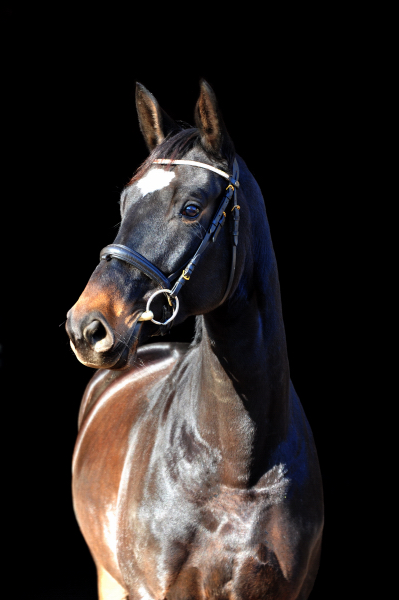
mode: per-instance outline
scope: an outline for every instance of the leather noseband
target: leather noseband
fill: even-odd
[[[100,260],[111,260],[111,258],[116,258],[130,264],[138,269],[150,278],[162,288],[166,288],[169,289],[172,285],[173,280],[177,277],[183,267],[182,267],[167,277],[154,265],[143,256],[134,250],[120,244],[112,244],[103,248],[100,254]]]

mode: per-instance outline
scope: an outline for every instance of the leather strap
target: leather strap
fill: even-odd
[[[130,264],[138,269],[154,281],[162,288],[170,289],[171,284],[171,280],[164,275],[161,271],[143,256],[137,252],[123,245],[117,244],[111,244],[102,249],[100,255],[100,260],[111,260],[111,258],[116,258]]]
[[[235,273],[237,248],[238,243],[239,225],[240,214],[239,213],[240,208],[236,202],[237,198],[236,187],[234,190],[234,205],[231,211],[233,214],[233,228],[232,232],[233,236],[232,257],[229,280],[225,293],[219,305],[219,306],[223,304],[227,298],[230,292],[233,282]],[[236,170],[235,175],[238,179],[239,175],[239,168],[237,163],[235,160],[234,166]]]
[[[227,173],[217,168],[207,164],[196,161],[187,160],[179,159],[175,160],[171,159],[155,159],[152,164],[182,164],[204,168],[212,171],[220,175],[231,182],[235,187],[239,187],[239,183],[237,179],[232,180],[232,177]]]
[[[184,267],[188,264],[188,261],[167,277],[147,259],[139,253],[123,245],[115,244],[111,244],[102,249],[100,255],[100,260],[111,260],[112,257],[127,262],[137,268],[158,284],[162,288],[170,289],[172,283],[181,272]]]
[[[172,297],[175,297],[180,291],[182,287],[190,278],[201,256],[211,241],[215,242],[220,231],[224,224],[226,216],[225,211],[231,199],[235,193],[236,187],[232,184],[226,189],[226,193],[208,230],[193,258],[189,261],[188,265],[184,268],[183,272],[175,284],[171,291]],[[239,171],[237,162],[235,158],[234,162],[233,173],[233,177],[229,178],[235,181],[237,180]],[[232,283],[232,277],[230,273],[229,284],[227,291],[228,293]],[[234,261],[234,271],[235,269],[235,259]],[[228,295],[225,293],[224,298]]]

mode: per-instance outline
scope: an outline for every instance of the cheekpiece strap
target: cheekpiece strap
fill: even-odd
[[[207,232],[194,256],[184,269],[181,275],[177,280],[171,291],[171,296],[176,297],[185,283],[189,280],[202,254],[211,241],[215,242],[224,223],[226,218],[226,212],[229,202],[236,193],[236,188],[239,184],[237,180],[238,174],[238,165],[235,158],[232,177],[221,171],[230,183],[227,187],[222,201]],[[234,240],[238,240],[238,220],[235,225],[237,230]],[[206,167],[210,167],[201,163],[197,163]],[[178,161],[169,161],[172,163]],[[195,161],[186,161],[190,163]],[[234,246],[238,245],[234,242]]]

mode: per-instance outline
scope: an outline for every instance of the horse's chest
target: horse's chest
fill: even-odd
[[[213,595],[218,590],[227,594],[236,580],[245,577],[245,571],[261,573],[267,563],[269,570],[275,561],[273,549],[268,543],[267,530],[271,507],[276,504],[274,495],[264,491],[257,492],[227,488],[212,481],[217,471],[217,458],[204,451],[198,452],[202,460],[172,460],[173,454],[169,447],[163,456],[152,462],[140,491],[133,485],[120,506],[118,562],[125,581],[134,589],[139,584],[144,586],[154,598],[163,597],[162,593],[167,590],[198,590],[198,596],[194,594],[193,598],[203,598],[199,590],[209,590],[209,598],[218,597]],[[285,481],[280,486],[283,494]]]
[[[233,585],[244,585],[248,577],[260,577],[259,590],[269,575],[264,571],[278,564],[268,537],[271,512],[283,497],[286,484],[283,473],[273,471],[264,490],[239,490],[219,484],[226,459],[219,450],[201,437],[192,421],[164,417],[169,398],[163,395],[151,410],[146,401],[136,402],[137,412],[128,419],[121,409],[117,430],[121,436],[108,436],[109,411],[101,418],[100,412],[92,423],[95,439],[107,439],[107,444],[98,445],[90,435],[86,437],[86,444],[92,438],[94,446],[88,445],[75,481],[91,488],[80,490],[82,519],[88,525],[86,535],[91,547],[101,548],[104,542],[115,559],[123,580],[132,594],[136,590],[146,590],[149,598],[165,598],[164,590],[184,590],[198,590],[191,597],[203,598],[201,590],[209,590],[208,597],[229,598]],[[95,515],[103,515],[104,524],[97,534],[87,514],[88,498],[92,499]],[[101,467],[102,477],[94,476],[93,462]],[[108,465],[110,455],[121,457]],[[115,409],[112,414],[115,432]],[[100,552],[107,560],[108,553]]]

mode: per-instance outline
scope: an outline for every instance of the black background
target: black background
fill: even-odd
[[[68,309],[76,302],[97,263],[100,249],[115,238],[119,218],[118,195],[147,153],[139,130],[134,101],[135,81],[143,83],[172,117],[192,122],[201,77],[205,77],[214,89],[233,141],[263,190],[279,271],[291,375],[314,433],[324,482],[326,514],[324,545],[320,571],[311,598],[327,598],[341,587],[336,575],[336,546],[342,546],[340,566],[351,563],[351,537],[337,487],[342,486],[341,462],[346,429],[345,412],[356,394],[356,373],[343,340],[352,275],[356,252],[350,258],[345,251],[350,224],[353,160],[360,108],[356,88],[361,60],[356,50],[342,51],[346,30],[339,30],[340,43],[321,17],[317,27],[295,17],[271,21],[264,30],[255,28],[257,17],[226,23],[164,15],[115,14],[74,11],[25,9],[16,4],[5,9],[3,65],[3,150],[6,157],[3,205],[3,234],[8,250],[3,256],[2,361],[6,395],[3,409],[7,450],[2,462],[5,475],[11,569],[17,568],[31,599],[96,599],[95,569],[74,517],[70,489],[70,470],[80,398],[93,371],[80,364],[71,352],[63,324]],[[190,324],[171,335],[176,339],[190,339]]]

